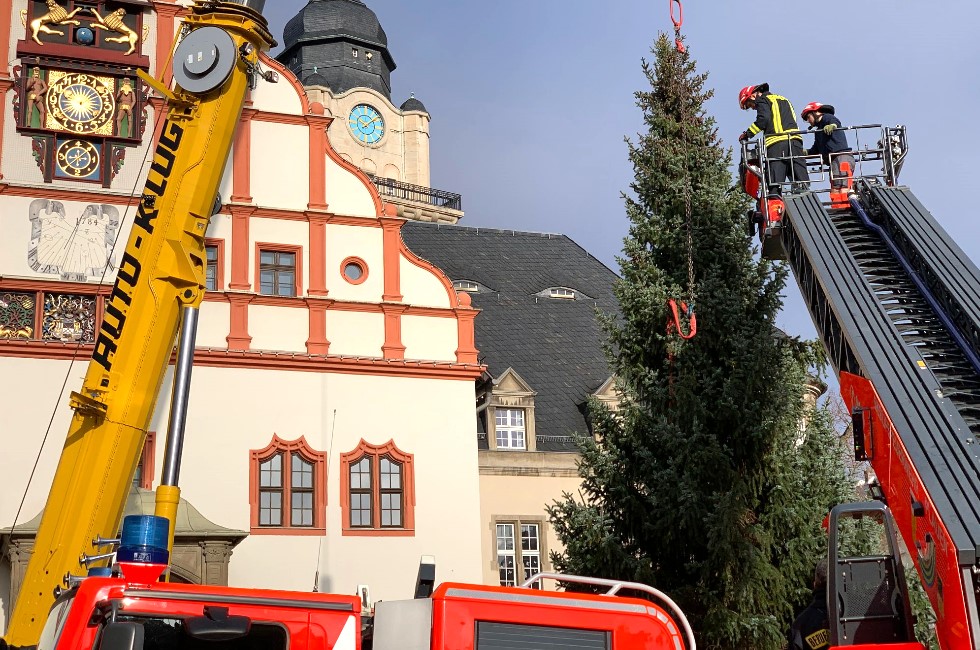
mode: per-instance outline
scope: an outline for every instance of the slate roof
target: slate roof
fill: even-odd
[[[286,24],[283,35],[284,49],[275,57],[308,85],[320,85],[328,87],[333,93],[342,93],[353,88],[372,88],[390,99],[390,73],[397,67],[388,48],[388,39],[375,13],[360,0],[311,0]],[[357,59],[351,58],[352,47],[363,52]],[[312,83],[306,83],[309,76],[318,74],[322,78]]]
[[[474,306],[482,310],[476,320],[476,345],[489,372],[497,378],[510,366],[535,390],[535,420],[538,451],[575,451],[571,434],[588,432],[585,410],[586,397],[597,390],[611,375],[601,346],[604,339],[596,318],[596,308],[608,313],[618,311],[612,289],[617,275],[565,235],[525,232],[408,222],[402,228],[402,237],[410,250],[444,270],[453,281],[466,280],[481,284],[481,291],[470,294]],[[548,298],[536,295],[552,287],[570,288],[589,297],[575,300]]]
[[[403,111],[415,111],[428,112],[423,103],[412,95],[409,99],[404,102],[399,108]]]
[[[359,0],[311,0],[285,25],[283,37],[285,49],[291,49],[297,42],[341,37],[347,40],[360,41],[386,50],[388,44],[387,37],[375,13]]]

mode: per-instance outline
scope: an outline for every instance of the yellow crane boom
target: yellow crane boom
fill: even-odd
[[[74,413],[17,603],[8,626],[7,643],[17,646],[36,644],[55,593],[69,575],[85,575],[89,567],[101,561],[92,540],[115,537],[173,348],[183,308],[199,306],[204,296],[206,265],[204,238],[247,92],[258,73],[258,54],[275,43],[263,17],[246,3],[199,2],[186,17],[183,36],[173,55],[175,91],[144,75],[140,76],[170,100],[168,110],[132,228],[82,386],[69,401]],[[158,514],[170,514],[172,531],[179,491],[166,485],[158,496]]]

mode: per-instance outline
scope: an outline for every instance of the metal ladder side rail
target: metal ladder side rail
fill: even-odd
[[[945,328],[967,358],[977,374],[980,375],[980,356],[956,326],[942,305],[930,291],[929,287],[926,283],[916,272],[914,268],[891,239],[883,228],[872,221],[857,198],[852,196],[850,201],[855,213],[861,220],[867,228],[878,234],[911,280],[916,286],[922,296],[930,305]]]
[[[907,188],[882,188],[868,185],[862,188],[861,197],[875,223],[883,229],[926,284],[973,350],[980,356],[980,283],[980,274],[969,259]]]
[[[905,276],[901,265],[887,254],[883,243],[854,216],[849,220],[842,215],[833,219],[835,225],[896,329],[908,345],[915,347],[942,387],[945,395],[953,402],[974,434],[980,435],[980,377],[973,370],[965,356],[938,319],[928,301],[923,298],[911,280]],[[878,250],[872,244],[879,241]]]
[[[907,434],[903,441],[908,450],[921,481],[939,510],[947,514],[944,519],[951,540],[961,558],[975,557],[978,542],[970,532],[980,526],[980,510],[955,498],[955,494],[979,490],[976,469],[964,466],[959,447],[946,436],[935,436],[933,431],[946,430],[951,426],[947,414],[926,386],[916,381],[918,371],[911,367],[906,345],[894,332],[890,319],[882,323],[879,318],[886,318],[876,298],[854,283],[867,284],[830,217],[817,198],[805,194],[788,197],[781,236],[793,271],[835,371],[844,371],[870,379],[876,386],[897,428]],[[946,458],[956,458],[952,464]]]

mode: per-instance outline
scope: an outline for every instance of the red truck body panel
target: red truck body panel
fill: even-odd
[[[685,647],[681,631],[672,617],[652,601],[632,598],[581,593],[556,592],[465,584],[444,583],[433,594],[433,620],[432,649],[479,650],[479,624],[501,623],[526,629],[560,628],[575,631],[591,631],[607,633],[606,649],[614,650],[681,650]]]
[[[355,596],[163,583],[133,584],[119,578],[91,578],[84,580],[75,592],[72,605],[69,609],[57,645],[46,646],[43,650],[88,650],[93,647],[100,628],[100,622],[93,612],[110,609],[115,604],[120,615],[147,615],[154,618],[181,618],[202,616],[205,606],[214,605],[228,608],[228,615],[249,617],[255,625],[265,623],[283,628],[288,635],[288,647],[292,650],[360,650],[360,600]]]
[[[843,371],[840,375],[841,394],[850,412],[863,408],[866,418],[864,448],[870,450],[871,464],[882,486],[885,498],[908,549],[937,616],[936,631],[941,647],[947,650],[973,650],[966,601],[956,555],[956,548],[911,460],[910,456],[870,380]],[[924,515],[916,518],[912,511],[913,500],[924,505]],[[898,644],[887,644],[888,649],[898,648]]]

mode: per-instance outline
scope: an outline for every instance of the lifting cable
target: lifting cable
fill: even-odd
[[[680,136],[683,154],[685,160],[684,195],[685,219],[687,253],[688,301],[672,299],[668,300],[670,311],[667,330],[669,335],[676,333],[682,340],[691,340],[697,333],[697,322],[694,308],[695,296],[691,194],[692,190],[688,130],[693,120],[687,113],[688,101],[686,94],[686,87],[682,79],[687,51],[681,35],[681,28],[683,24],[683,6],[681,0],[669,0],[669,11],[674,30],[678,65],[674,76],[675,94],[680,104]],[[688,321],[688,331],[685,333],[682,323],[682,317]]]

